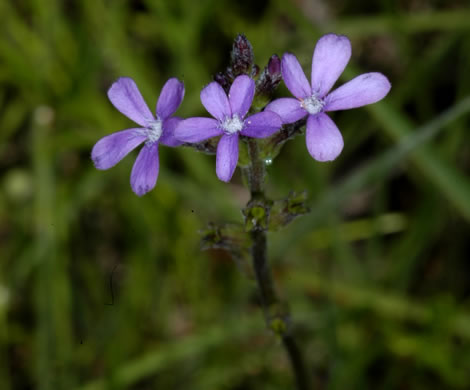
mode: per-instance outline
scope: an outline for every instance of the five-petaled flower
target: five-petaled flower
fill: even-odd
[[[242,74],[235,79],[230,89],[228,97],[222,87],[216,82],[211,83],[201,91],[201,102],[209,113],[216,119],[200,117],[189,118],[182,121],[177,125],[174,136],[184,142],[197,143],[216,136],[221,136],[217,146],[216,165],[216,172],[219,179],[226,182],[230,181],[238,162],[239,148],[239,135],[256,138],[265,138],[279,130],[282,125],[281,117],[270,111],[260,112],[245,118],[251,106],[255,90],[255,83],[251,78]]]
[[[294,55],[287,53],[282,57],[281,71],[286,86],[297,99],[291,98],[280,98],[270,103],[265,109],[277,113],[282,119],[284,123],[293,123],[308,115],[307,122],[306,139],[307,149],[314,159],[321,161],[330,161],[335,159],[340,153],[343,147],[343,139],[337,127],[325,112],[355,108],[377,102],[386,96],[391,87],[390,83],[384,75],[374,72],[360,75],[330,93],[328,93],[343,71],[351,57],[351,44],[347,37],[328,33],[317,42],[313,55],[312,63],[311,84],[309,84],[297,59]]]
[[[146,104],[135,83],[131,78],[123,77],[117,80],[108,91],[108,96],[113,105],[122,113],[142,127],[140,128],[133,128],[117,132],[100,139],[93,148],[91,156],[96,168],[104,170],[114,166],[136,147],[145,142],[133,166],[130,181],[133,191],[140,197],[155,187],[159,171],[159,164],[158,147],[160,143],[167,146],[178,146],[182,143],[173,136],[174,129],[182,119],[177,117],[171,117],[183,100],[184,94],[184,84],[175,78],[170,78],[165,84],[156,105],[156,116],[153,115]]]

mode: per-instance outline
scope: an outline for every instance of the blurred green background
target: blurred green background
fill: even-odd
[[[466,0],[360,1],[283,0],[236,1],[1,0],[0,13],[0,389],[83,389],[293,389],[289,364],[280,344],[265,328],[254,285],[222,250],[200,251],[198,231],[209,222],[242,222],[240,210],[249,198],[238,171],[229,185],[216,180],[214,158],[188,149],[160,148],[161,169],[156,189],[141,199],[133,194],[128,183],[135,152],[109,171],[96,171],[89,157],[92,146],[102,136],[133,125],[108,102],[105,92],[118,76],[133,77],[152,108],[166,79],[175,76],[185,81],[186,95],[179,116],[207,115],[199,102],[199,92],[228,62],[231,43],[237,32],[245,33],[254,46],[257,63],[263,68],[272,53],[294,52],[308,75],[315,41],[325,32],[343,33],[352,40],[353,56],[341,83],[364,71],[382,71],[392,81],[392,92],[382,103],[331,115],[345,137],[345,150],[334,163],[320,164],[309,156],[302,136],[287,144],[269,169],[269,196],[280,199],[291,190],[308,190],[311,213],[270,237],[269,255],[279,292],[291,305],[297,336],[307,358],[315,389],[470,389],[470,185],[469,100],[470,90],[470,9]],[[283,85],[277,95],[289,95]]]

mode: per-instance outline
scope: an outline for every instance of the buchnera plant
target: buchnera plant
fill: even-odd
[[[111,168],[138,146],[143,145],[132,168],[130,184],[136,195],[141,196],[152,190],[156,185],[159,169],[158,146],[179,147],[191,147],[203,152],[216,155],[215,168],[217,178],[229,183],[239,162],[239,147],[245,148],[250,162],[241,166],[244,182],[252,195],[242,212],[245,224],[210,225],[202,233],[203,248],[222,248],[228,251],[235,259],[248,250],[252,258],[252,268],[259,290],[260,304],[263,309],[267,327],[280,338],[290,359],[298,389],[308,389],[308,371],[298,345],[295,341],[287,306],[278,299],[267,260],[267,232],[277,230],[299,216],[308,212],[305,193],[292,192],[284,199],[272,200],[265,194],[266,162],[275,158],[286,141],[305,132],[307,151],[316,160],[322,162],[336,160],[345,145],[341,133],[327,113],[359,107],[377,102],[387,95],[392,85],[384,75],[374,72],[360,75],[333,90],[334,85],[345,68],[351,56],[351,44],[347,37],[328,33],[319,39],[313,53],[310,83],[295,55],[286,52],[281,59],[276,55],[272,56],[262,71],[255,65],[252,44],[242,35],[237,36],[232,48],[230,65],[200,91],[200,101],[211,117],[180,118],[174,115],[183,100],[185,92],[183,82],[171,77],[162,88],[154,113],[148,107],[133,80],[127,77],[120,77],[108,91],[109,100],[122,113],[138,125],[106,136],[98,141],[92,149],[91,157],[97,169],[105,170]],[[272,95],[282,80],[293,97],[283,97],[272,101]]]

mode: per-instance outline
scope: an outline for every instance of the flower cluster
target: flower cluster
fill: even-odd
[[[246,73],[235,77],[229,89],[215,81],[206,86],[201,92],[200,97],[203,105],[213,118],[197,117],[185,119],[173,116],[183,99],[185,90],[182,82],[175,78],[169,79],[164,86],[157,102],[155,115],[150,111],[133,80],[125,77],[118,79],[108,91],[109,100],[118,110],[140,126],[111,134],[99,140],[92,149],[92,159],[97,169],[108,169],[116,164],[140,144],[144,144],[134,164],[131,174],[131,188],[140,197],[155,187],[159,171],[158,144],[173,147],[186,143],[198,143],[213,137],[219,137],[216,156],[216,173],[219,179],[226,182],[230,181],[238,162],[240,137],[266,138],[280,130],[283,124],[289,124],[306,117],[306,142],[309,153],[318,161],[331,161],[339,155],[343,147],[343,141],[340,131],[325,112],[354,108],[377,102],[387,95],[391,87],[387,78],[379,73],[367,73],[357,77],[330,93],[331,89],[345,68],[351,56],[351,42],[344,36],[327,34],[318,41],[313,54],[311,84],[307,80],[299,62],[293,54],[285,53],[281,62],[281,74],[285,84],[295,98],[280,98],[269,103],[263,111],[248,115],[256,92],[262,95],[279,84],[278,58],[274,55],[257,84]]]

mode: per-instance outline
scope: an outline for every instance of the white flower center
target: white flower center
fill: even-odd
[[[153,143],[158,141],[159,140],[161,136],[163,131],[162,126],[162,121],[158,119],[148,123],[148,125],[146,128],[147,132],[145,134],[149,143]]]
[[[324,105],[324,102],[320,99],[314,95],[311,96],[301,101],[301,107],[305,109],[308,113],[313,115],[319,113],[322,109]]]
[[[242,130],[244,126],[244,125],[243,121],[239,118],[237,114],[235,114],[230,118],[228,117],[224,119],[224,120],[221,124],[222,129],[228,134],[233,134],[238,132]]]

